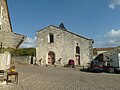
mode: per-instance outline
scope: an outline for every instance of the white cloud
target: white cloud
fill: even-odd
[[[120,38],[120,28],[119,30],[115,30],[113,29],[104,36],[106,37],[116,39],[116,38]]]
[[[109,8],[114,9],[116,9],[114,8],[118,5],[120,5],[120,0],[109,0]]]
[[[120,29],[116,30],[112,29],[112,30],[108,32],[108,33],[103,36],[95,38],[94,48],[95,47],[109,47],[120,46]]]
[[[113,29],[105,35],[106,40],[105,45],[112,46],[120,46],[120,28],[119,30],[115,30]]]
[[[37,46],[36,45],[36,37],[34,38],[27,37],[26,39],[21,45],[22,48],[29,48]]]
[[[109,4],[109,8],[114,9],[115,7],[115,5],[113,4]]]

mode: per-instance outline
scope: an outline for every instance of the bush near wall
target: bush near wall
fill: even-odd
[[[11,64],[16,64],[14,63],[23,64],[30,64],[31,58],[31,57],[35,57],[36,53],[36,49],[34,48],[22,48],[18,49],[8,48],[2,48],[4,47],[0,48],[0,53],[2,53],[6,51],[8,51],[11,55]]]
[[[15,49],[11,48],[7,48],[3,50],[8,51],[10,52],[12,56],[35,56],[36,54],[36,49],[34,48],[25,48]]]

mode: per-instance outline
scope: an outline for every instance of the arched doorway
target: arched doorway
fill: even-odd
[[[31,60],[30,64],[33,64],[33,55],[31,56]]]
[[[55,64],[55,53],[52,51],[51,50],[48,54],[48,64],[53,65]]]
[[[76,60],[76,65],[80,65],[80,47],[79,47],[77,42],[76,51],[76,56],[75,54]]]
[[[80,55],[75,55],[76,57],[76,65],[80,65]]]

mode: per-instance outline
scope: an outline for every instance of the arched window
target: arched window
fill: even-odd
[[[48,39],[49,44],[50,43],[54,43],[54,35],[51,33],[50,32]]]
[[[78,46],[76,46],[76,54],[80,54],[80,47]]]

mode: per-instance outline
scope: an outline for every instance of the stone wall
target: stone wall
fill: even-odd
[[[11,61],[12,64],[31,64],[31,56],[12,56]],[[35,64],[35,57],[33,57],[33,64]]]
[[[76,53],[76,49],[77,43],[80,48],[80,65],[87,65],[87,64],[92,58],[92,52],[93,54],[92,47],[92,40],[88,39],[73,33],[66,30],[63,30],[54,26],[50,26],[42,30],[37,32],[37,36],[36,53],[36,57],[38,61],[41,57],[42,58],[42,62],[40,63],[45,64],[49,63],[48,62],[48,53],[49,51],[53,51],[55,54],[55,59],[57,63],[60,58],[61,58],[61,63],[63,64],[67,64],[69,59],[73,59],[76,60],[76,56],[75,58]],[[54,43],[49,43],[48,40],[48,35],[51,33],[55,34],[54,35]]]
[[[25,36],[18,34],[12,32],[12,28],[10,20],[10,17],[7,4],[7,0],[0,0],[0,46],[2,46],[6,48],[8,47],[17,48],[21,45],[20,44],[27,38]]]
[[[9,13],[8,9],[7,2],[6,0],[0,0],[0,13],[1,27],[1,31],[8,32],[12,32],[12,29],[10,19]]]

